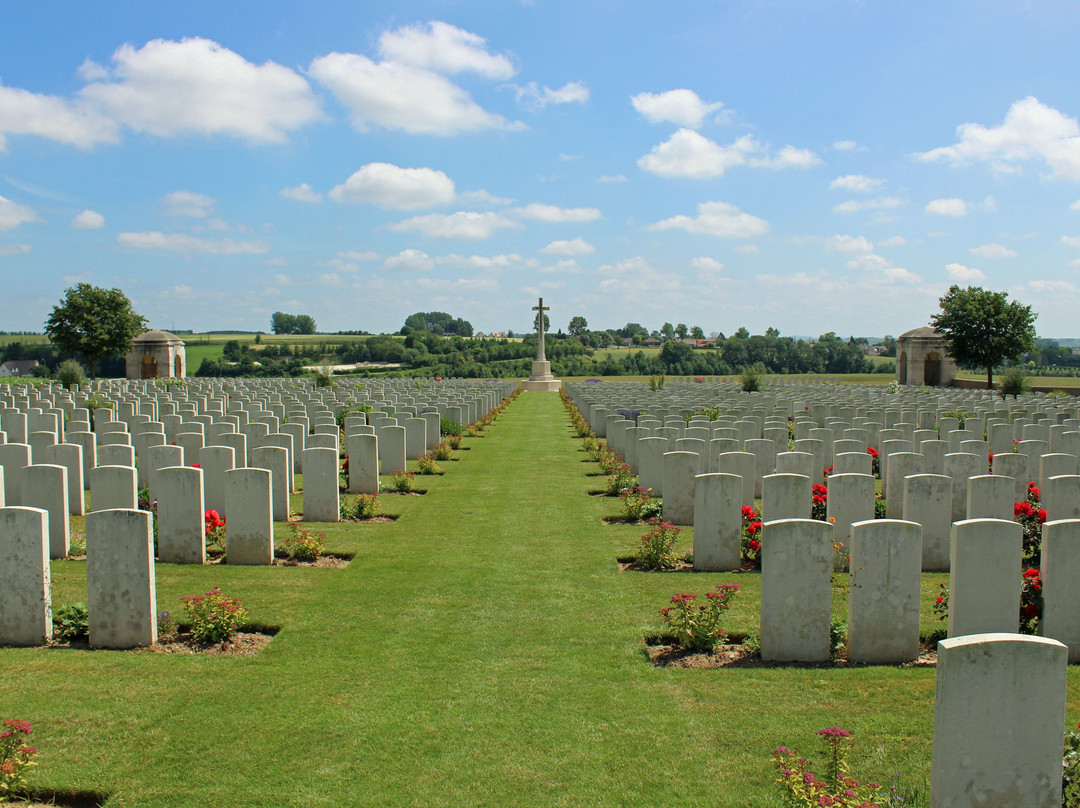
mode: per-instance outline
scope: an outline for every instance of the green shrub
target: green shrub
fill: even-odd
[[[1030,392],[1031,387],[1030,381],[1025,371],[1020,366],[1014,366],[1009,368],[1000,376],[998,384],[998,390],[1003,399],[1010,394],[1015,397]]]
[[[716,591],[707,593],[705,605],[696,603],[697,594],[683,593],[677,594],[672,597],[670,606],[660,609],[666,627],[673,633],[680,648],[689,651],[710,651],[727,637],[721,626],[721,616],[729,606],[731,600],[740,587],[736,584],[723,584],[716,587]]]
[[[239,598],[230,598],[224,595],[219,588],[214,588],[202,595],[181,597],[191,623],[191,635],[196,642],[216,643],[224,642],[236,634],[247,615],[247,611]]]
[[[741,387],[744,392],[755,392],[760,391],[762,381],[760,372],[756,366],[751,366],[743,369],[740,375],[740,381]]]
[[[431,456],[437,461],[448,461],[452,459],[453,450],[447,443],[437,443],[432,449]]]
[[[674,551],[674,545],[681,531],[680,528],[656,518],[648,520],[652,529],[642,536],[641,542],[634,560],[641,567],[645,569],[659,570],[672,569],[676,566],[678,559]]]
[[[88,609],[86,603],[62,604],[53,614],[54,636],[59,640],[71,642],[89,639]]]
[[[64,361],[56,368],[55,375],[56,380],[62,384],[65,388],[81,384],[86,378],[86,371],[80,363],[73,359],[69,359]]]
[[[425,454],[417,459],[419,471],[423,475],[433,475],[438,474],[442,471],[437,464],[435,458],[432,454]]]
[[[362,519],[372,519],[376,514],[378,506],[378,495],[361,494],[356,496],[357,518]]]
[[[440,434],[446,436],[461,436],[464,430],[462,425],[455,420],[443,415],[440,420]]]
[[[325,546],[325,533],[315,533],[303,527],[297,522],[290,523],[291,537],[282,542],[282,549],[289,558],[299,561],[311,562],[316,560],[322,552]]]

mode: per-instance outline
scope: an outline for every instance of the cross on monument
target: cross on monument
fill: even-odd
[[[537,311],[537,328],[538,336],[536,361],[546,361],[544,335],[544,312],[550,310],[550,307],[543,307],[543,297],[539,298],[538,306],[532,308],[532,310]]]

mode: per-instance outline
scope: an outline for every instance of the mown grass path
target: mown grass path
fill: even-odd
[[[634,543],[641,528],[601,525],[600,518],[617,512],[617,501],[587,495],[603,481],[592,476],[557,394],[525,393],[439,477],[417,478],[430,489],[425,497],[382,497],[383,510],[402,514],[394,524],[327,525],[328,549],[357,553],[346,570],[158,566],[159,608],[178,609],[180,597],[216,586],[245,599],[255,620],[283,627],[262,655],[249,659],[36,649],[0,649],[0,716],[35,721],[41,765],[34,782],[40,786],[105,790],[122,806],[586,806],[761,806],[773,803],[769,753],[778,743],[812,748],[814,730],[837,723],[855,731],[861,760],[879,777],[898,769],[927,776],[934,691],[933,668],[658,670],[645,661],[642,637],[660,629],[656,610],[680,590],[702,593],[724,580],[745,585],[731,613],[732,628],[746,630],[757,621],[757,576],[619,573],[614,559]],[[54,563],[55,603],[85,599],[84,564]]]

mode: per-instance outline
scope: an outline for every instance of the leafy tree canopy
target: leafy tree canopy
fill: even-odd
[[[295,334],[302,335],[316,334],[316,323],[313,317],[306,314],[294,315],[278,311],[273,313],[271,320],[271,329],[273,333],[289,335]]]
[[[411,315],[406,318],[404,325],[416,331],[422,331],[440,335],[473,336],[473,326],[469,321],[459,318],[455,318],[447,312],[434,312],[418,312]]]
[[[134,311],[131,302],[119,288],[107,289],[80,282],[65,291],[64,298],[53,309],[45,323],[45,331],[62,354],[81,354],[87,360],[91,377],[96,377],[97,363],[101,356],[126,353],[130,349],[133,338],[147,329],[147,320]]]
[[[586,318],[582,316],[575,316],[569,321],[568,330],[569,335],[576,337],[580,336],[588,332],[588,324]]]
[[[1015,360],[1024,352],[1034,348],[1036,315],[1026,306],[1016,301],[1009,301],[1007,293],[990,291],[977,287],[961,288],[954,284],[939,301],[941,311],[931,318],[931,325],[944,337],[950,354],[960,366],[968,368],[985,368],[987,373],[987,389],[993,387],[993,368],[1006,359]]]

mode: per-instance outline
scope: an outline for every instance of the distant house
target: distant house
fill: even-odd
[[[646,347],[656,347],[661,345],[663,341],[651,336],[642,340],[642,345]]]
[[[38,360],[34,359],[28,360],[11,360],[3,362],[0,366],[0,377],[19,377],[32,375],[33,368],[40,364]]]
[[[489,335],[490,338],[505,339],[507,335],[505,331],[492,331]]]
[[[488,335],[481,331],[479,331],[474,334],[474,338],[481,339],[486,338],[489,336]]]

